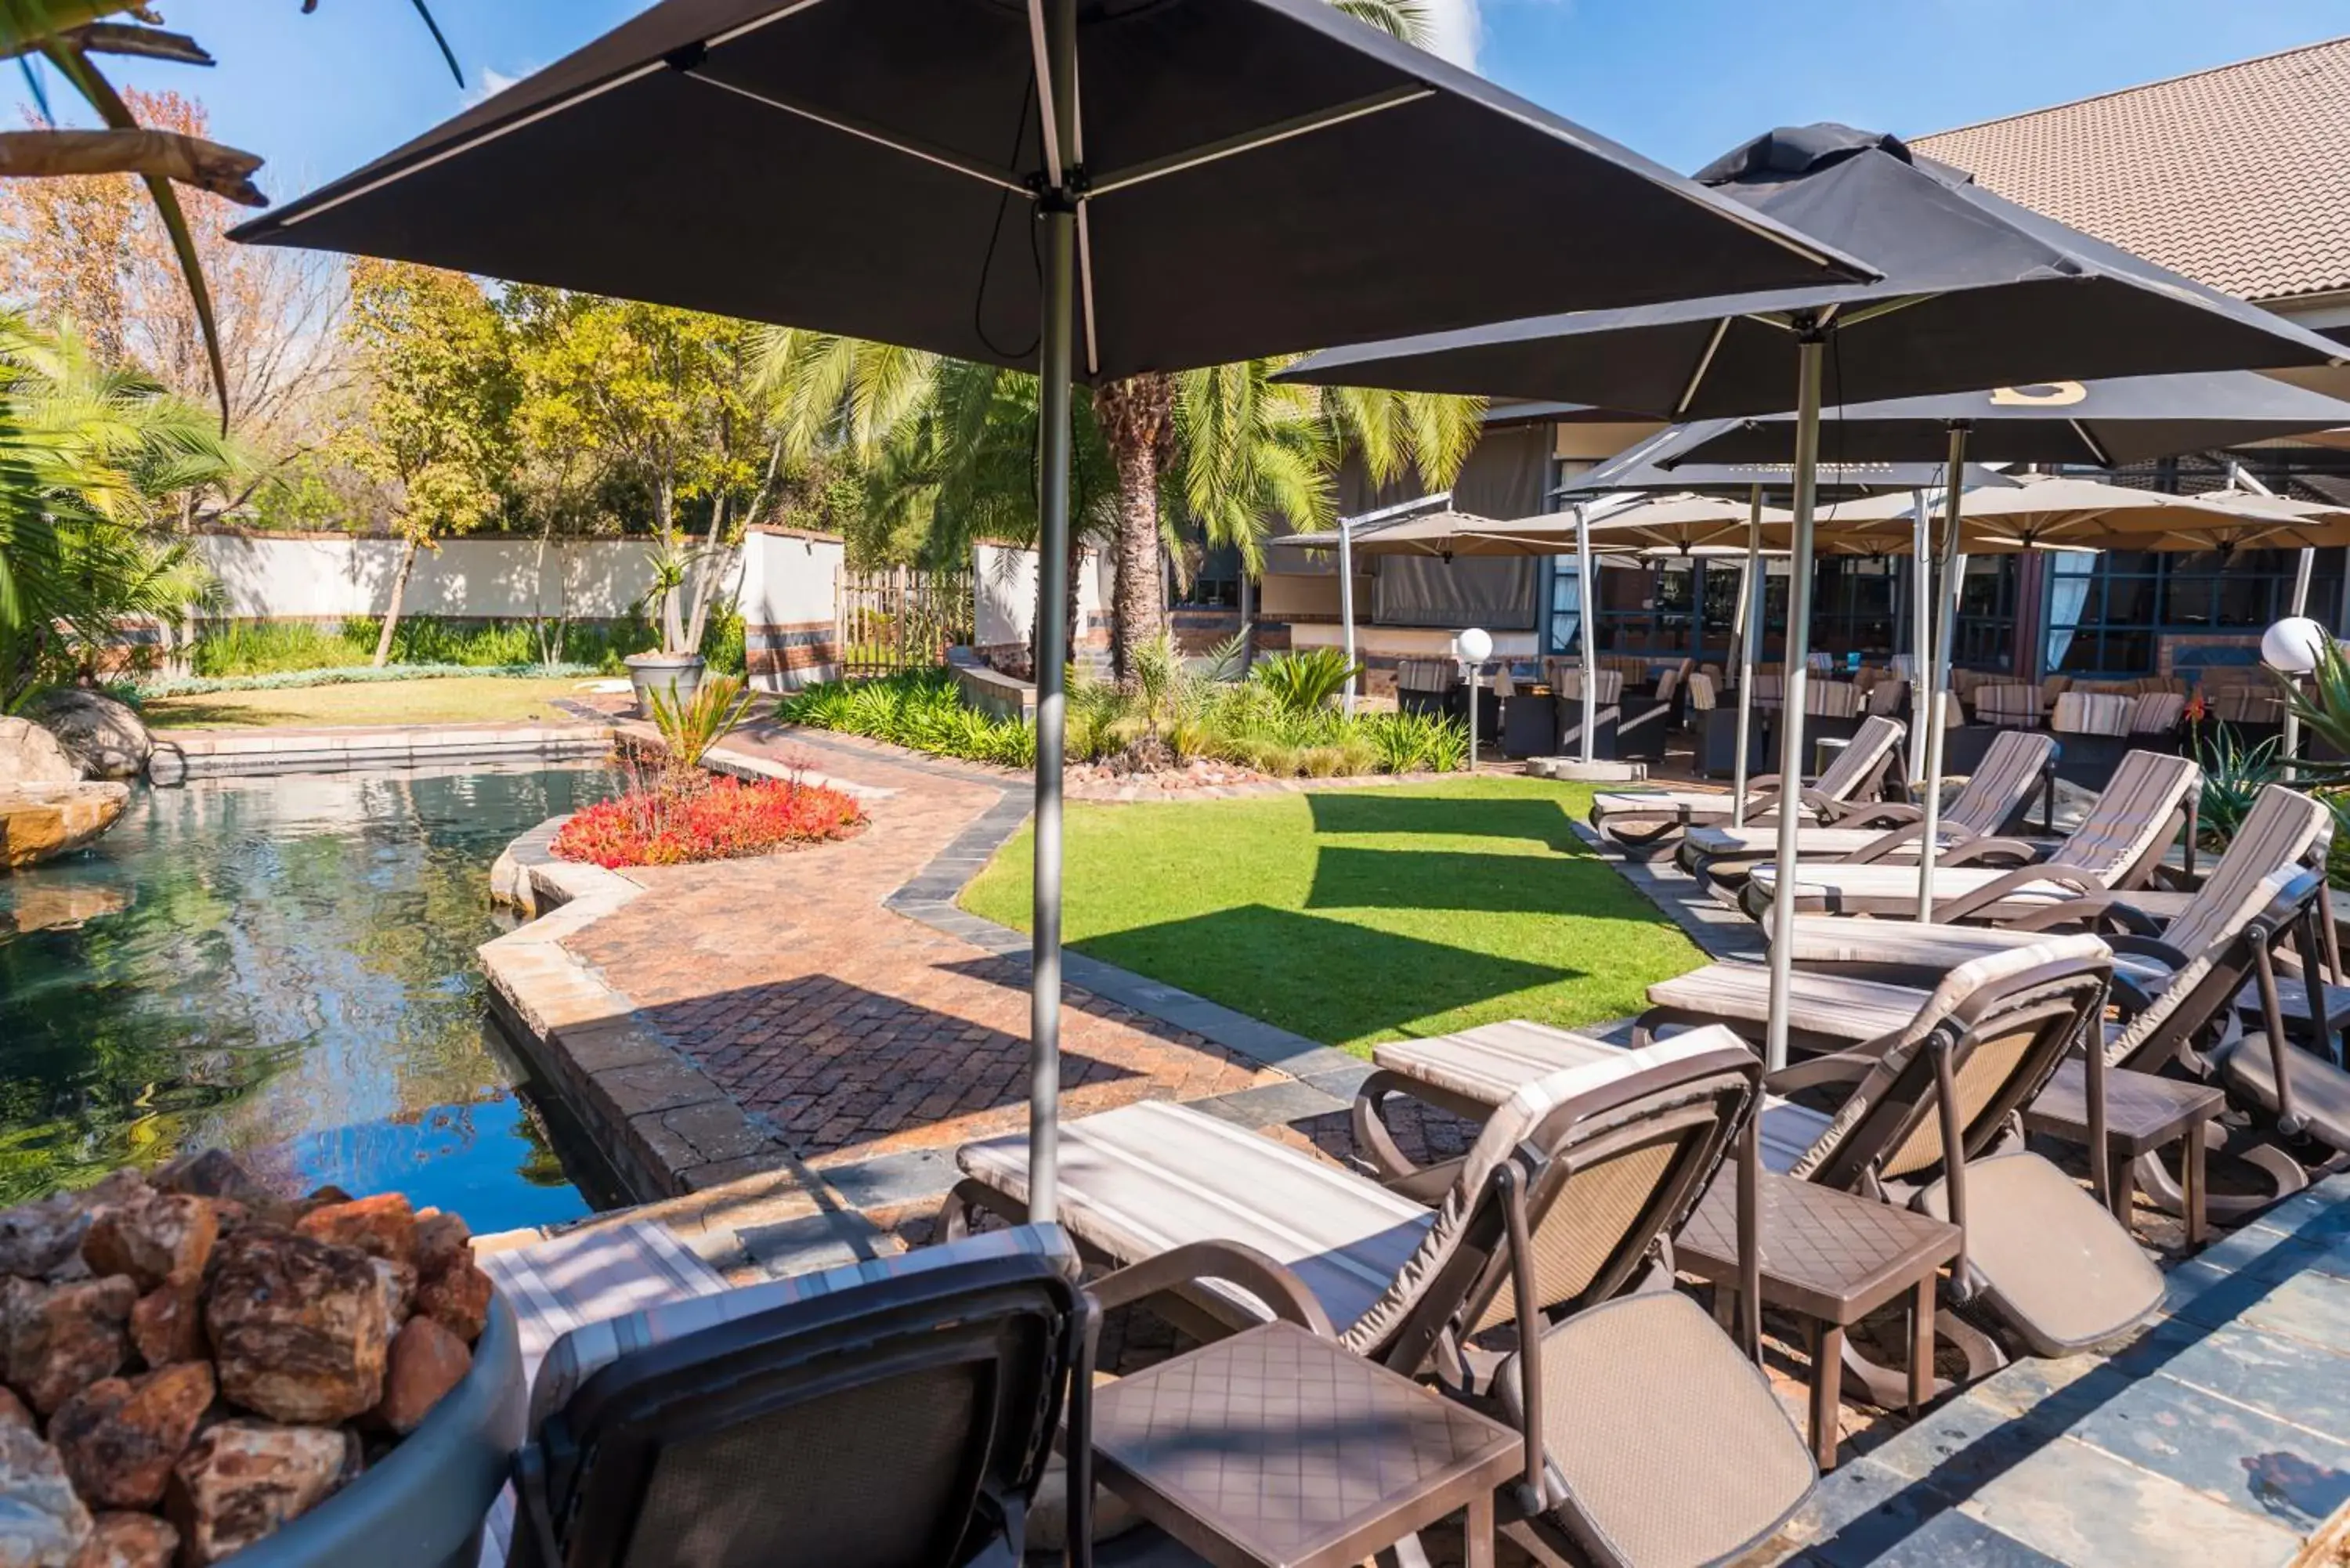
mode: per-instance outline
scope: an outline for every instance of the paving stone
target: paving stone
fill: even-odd
[[[578,1070],[592,1076],[617,1068],[630,1067],[671,1058],[671,1049],[643,1025],[624,1020],[562,1031],[559,1047]]]
[[[596,1075],[595,1085],[621,1116],[629,1117],[697,1105],[723,1097],[717,1086],[704,1075],[671,1054],[634,1065],[611,1069]]]
[[[1193,1107],[1234,1125],[1253,1128],[1295,1122],[1347,1111],[1348,1103],[1305,1083],[1281,1083],[1192,1102]]]
[[[1894,1515],[1867,1520],[1835,1538],[1811,1548],[1804,1559],[1826,1568],[2063,1568],[2061,1562],[1960,1511],[1943,1510],[1927,1513],[1907,1527]]]
[[[2069,1435],[2116,1457],[2216,1496],[2240,1509],[2266,1516],[2298,1532],[2314,1529],[2350,1497],[2350,1447],[2301,1429],[2165,1376],[2134,1378],[2068,1425]]]
[[[746,1228],[738,1232],[743,1247],[754,1262],[771,1277],[785,1278],[868,1261],[896,1252],[896,1244],[862,1215],[852,1211],[830,1211],[771,1225]]]
[[[2345,1443],[2350,1443],[2350,1356],[2284,1335],[2241,1329],[2201,1331],[2160,1363],[2162,1374]]]
[[[950,1151],[921,1149],[850,1163],[816,1167],[826,1181],[857,1209],[867,1210],[943,1198],[961,1178]]]
[[[2181,1318],[2219,1329],[2241,1325],[2288,1335],[2333,1351],[2350,1355],[2350,1290],[2328,1274],[2304,1273],[2278,1281],[2231,1273],[2195,1259],[2170,1271],[2165,1309]]]
[[[2085,1442],[2060,1436],[2035,1452],[2029,1462],[2013,1466],[1983,1482],[1961,1506],[1960,1511],[2074,1568],[2277,1568],[2291,1559],[2302,1533],[2232,1508],[2208,1494],[2117,1459]]]

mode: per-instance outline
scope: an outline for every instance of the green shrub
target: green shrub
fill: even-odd
[[[2241,745],[2230,730],[2223,726],[2197,747],[2202,773],[2198,815],[2200,837],[2206,846],[2221,851],[2233,837],[2262,790],[2283,776],[2278,759],[2279,742],[2272,737],[2249,746]]]
[[[1309,711],[1323,709],[1361,669],[1348,660],[1343,650],[1326,646],[1309,650],[1295,650],[1275,654],[1256,664],[1252,680],[1270,693],[1286,711]]]
[[[964,706],[951,674],[941,670],[903,673],[860,683],[826,683],[787,696],[777,705],[777,716],[788,722],[852,733],[935,754],[1016,768],[1034,766],[1035,732],[1024,722],[993,718]]]
[[[363,644],[349,635],[348,627],[338,632],[306,622],[229,622],[208,630],[200,637],[192,649],[192,666],[197,676],[205,678],[267,674],[361,665],[369,662],[373,649],[372,636]]]

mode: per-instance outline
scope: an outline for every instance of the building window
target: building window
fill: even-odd
[[[2298,553],[2290,549],[2185,553],[2111,551],[2094,557],[2052,557],[2045,667],[2053,672],[2095,676],[2136,676],[2158,670],[2164,637],[2224,634],[2251,637],[2289,612]],[[2320,551],[2307,604],[2314,614],[2330,619],[2341,592],[2341,553]],[[2094,559],[2085,569],[2076,563]]]
[[[1970,556],[1960,593],[1952,659],[1955,665],[1977,669],[2007,670],[2013,669],[2018,556]]]

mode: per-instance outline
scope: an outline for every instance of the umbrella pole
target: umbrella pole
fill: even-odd
[[[1345,658],[1347,673],[1343,690],[1343,710],[1349,719],[1356,713],[1357,663],[1350,519],[1342,516],[1338,521],[1341,614]]]
[[[1912,798],[1918,796],[1926,775],[1927,728],[1930,722],[1928,696],[1932,654],[1931,628],[1933,618],[1931,526],[1924,492],[1913,494],[1913,531],[1911,617],[1912,668],[1909,681],[1911,732],[1907,748]]]
[[[2290,612],[2293,618],[2305,618],[2307,611],[2307,602],[2314,568],[2314,549],[2304,545],[2298,554]],[[2280,745],[2285,777],[2290,782],[2293,776],[2293,764],[2297,758],[2300,741],[2300,723],[2297,712],[2289,706],[2285,711]]]
[[[1932,649],[1933,682],[1927,724],[1927,754],[1917,914],[1918,920],[1930,919],[1933,909],[1933,877],[1938,847],[1945,734],[1945,695],[1950,684],[1957,607],[1967,557],[1960,551],[1963,489],[1961,480],[1969,429],[1964,422],[1950,426],[1946,489],[1946,534],[1943,546],[1944,579]]]
[[[1045,273],[1040,328],[1039,530],[1038,534],[1040,597],[1036,669],[1037,714],[1035,779],[1034,919],[1032,947],[1028,1214],[1034,1222],[1052,1223],[1057,1210],[1057,1118],[1060,1081],[1059,1042],[1062,995],[1063,778],[1069,627],[1067,616],[1072,431],[1071,415],[1076,226],[1074,206],[1065,199],[1045,202],[1041,215]],[[1048,11],[1047,41],[1056,124],[1047,129],[1065,153],[1071,145],[1075,57],[1075,0],[1053,0]]]
[[[1765,599],[1761,547],[1762,485],[1751,486],[1748,545],[1737,625],[1737,729],[1734,743],[1733,792],[1733,827],[1744,828],[1751,763],[1750,751],[1754,670],[1758,660]]]
[[[1581,722],[1581,761],[1587,764],[1595,762],[1596,660],[1596,595],[1593,588],[1595,566],[1590,543],[1586,506],[1578,501],[1574,506],[1576,537],[1581,633],[1584,647],[1580,676],[1582,717]]]
[[[1769,948],[1771,980],[1766,1037],[1765,1066],[1773,1073],[1786,1065],[1789,1042],[1789,1012],[1799,834],[1802,821],[1804,717],[1812,591],[1815,487],[1825,332],[1814,324],[1805,324],[1799,346],[1799,392],[1794,483],[1789,600],[1784,650],[1775,882]]]

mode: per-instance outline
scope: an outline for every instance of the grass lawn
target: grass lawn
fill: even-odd
[[[148,724],[156,729],[396,725],[504,721],[518,722],[559,721],[568,718],[552,706],[553,700],[576,694],[580,678],[463,676],[282,689],[229,691],[150,700],[141,709]]]
[[[1696,967],[1702,956],[1682,933],[1572,834],[1568,817],[1587,812],[1591,789],[1515,776],[1197,803],[1071,806],[1068,811],[1065,920],[1068,942],[1086,953],[1191,991],[1309,1037],[1367,1054],[1369,1044],[1520,1017],[1569,1027],[1638,1012],[1649,982]],[[966,891],[963,904],[978,915],[1026,929],[1031,911],[1032,839],[1024,830]]]

